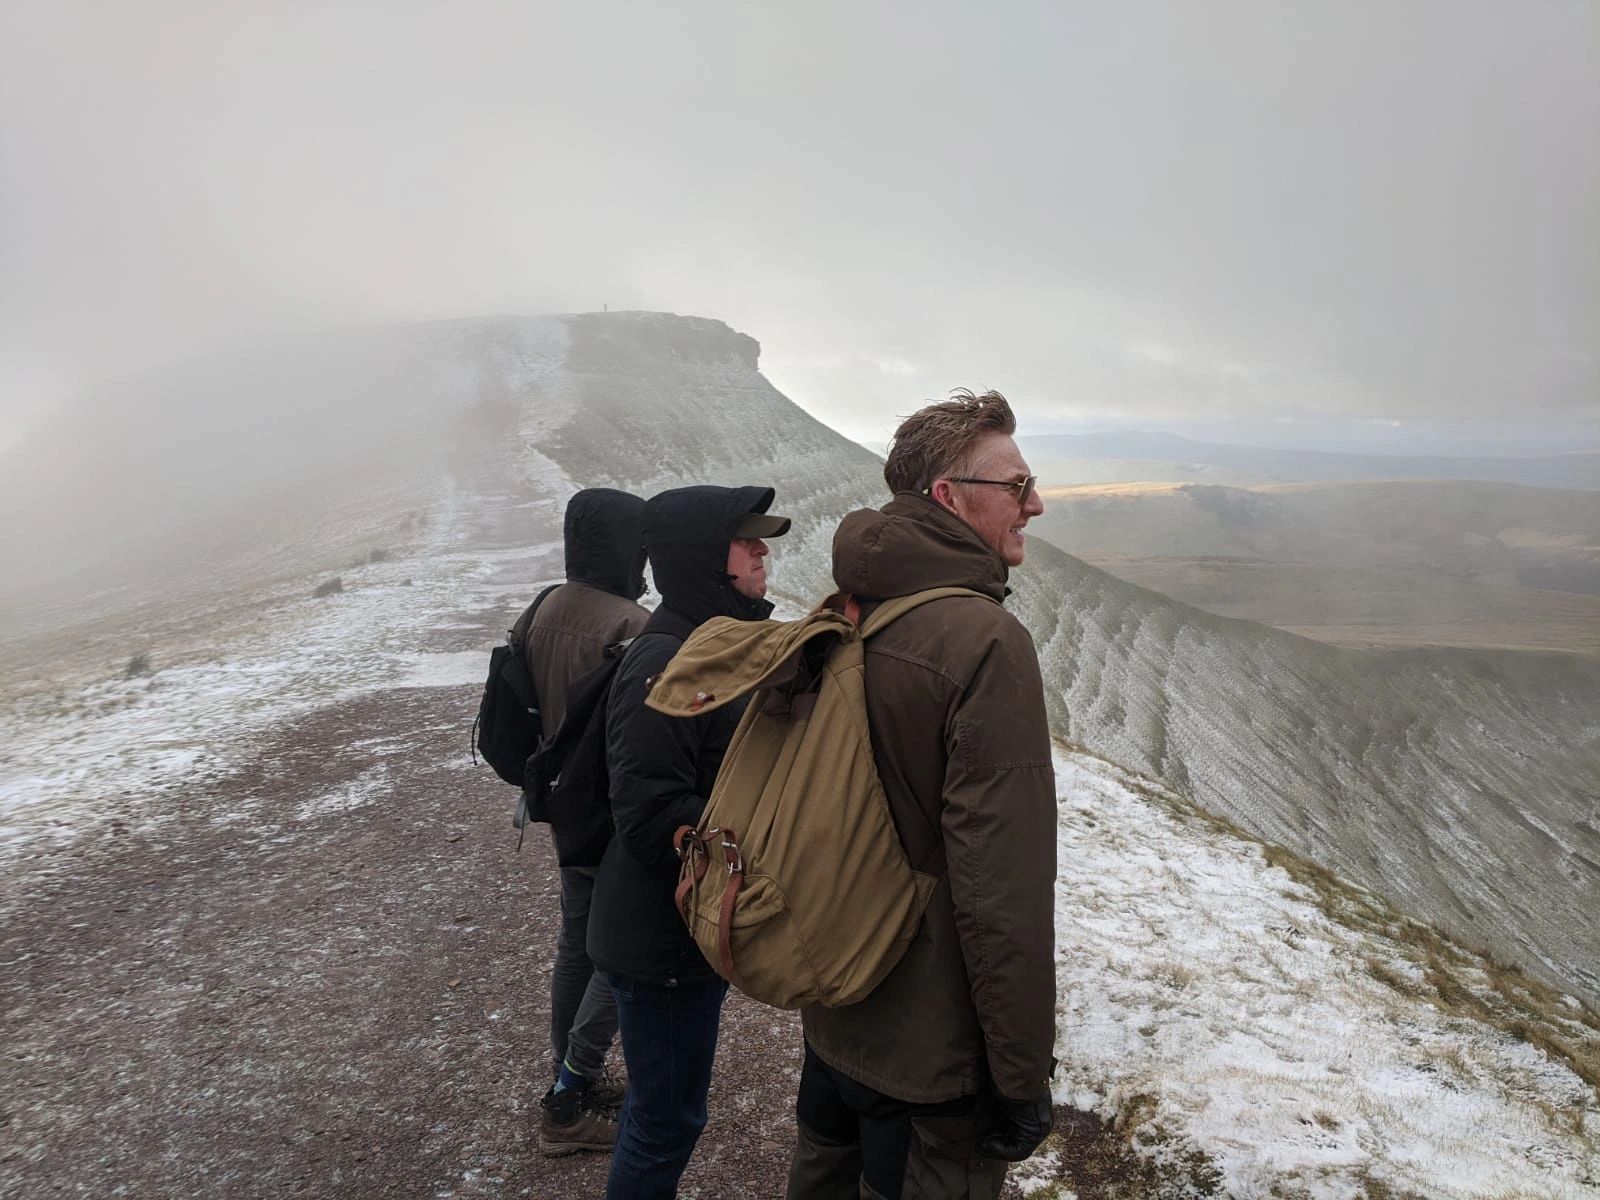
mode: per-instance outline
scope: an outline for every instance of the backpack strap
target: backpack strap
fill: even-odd
[[[734,965],[731,946],[732,924],[737,899],[744,880],[744,863],[734,830],[719,830],[728,874],[719,913],[719,956],[726,978],[742,991],[743,983]]]
[[[524,647],[526,634],[539,607],[548,596],[562,584],[558,583],[545,587],[507,632],[507,644],[518,659],[525,659]],[[479,728],[485,712],[481,703],[470,734],[469,749],[474,765],[478,763],[477,746]],[[537,708],[538,702],[536,694],[531,696],[534,701],[532,708]],[[494,659],[491,657],[491,678],[494,673]],[[532,681],[530,676],[528,682],[531,688]],[[521,836],[518,845],[520,851]]]
[[[875,608],[861,626],[860,636],[864,641],[879,632],[901,616],[926,603],[954,596],[973,596],[995,603],[1000,603],[991,596],[971,589],[959,587],[942,587],[922,591],[884,601]],[[933,854],[924,861],[913,865],[918,871],[942,877],[947,871],[947,863],[942,835],[936,840]]]
[[[520,655],[524,652],[525,640],[538,609],[550,594],[563,585],[558,582],[543,589],[518,619],[507,634],[507,641]]]
[[[999,603],[991,595],[971,589],[962,587],[940,587],[886,600],[877,606],[861,625],[860,634],[863,640],[870,638],[904,614],[928,602],[954,596],[968,596],[977,597],[993,603]]]
[[[737,836],[733,830],[713,826],[702,834],[694,826],[682,825],[674,835],[674,845],[680,859],[692,865],[692,873],[684,871],[674,894],[675,906],[692,932],[694,924],[690,901],[692,887],[703,880],[711,861],[714,847],[722,849],[728,876],[719,909],[718,930],[718,957],[722,976],[743,991],[743,985],[733,961],[731,942],[733,918],[738,897],[744,882],[745,867]]]

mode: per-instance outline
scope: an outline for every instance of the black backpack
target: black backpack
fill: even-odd
[[[612,685],[629,640],[606,647],[601,664],[572,684],[562,725],[535,750],[525,764],[522,816],[550,825],[560,867],[597,867],[613,831],[609,800],[609,778],[606,760],[606,717]]]
[[[506,642],[492,650],[488,677],[473,728],[474,762],[480,755],[506,783],[521,786],[524,782],[524,768],[530,754],[538,747],[543,736],[538,697],[526,663],[525,639],[538,608],[559,584],[542,591],[508,632]]]

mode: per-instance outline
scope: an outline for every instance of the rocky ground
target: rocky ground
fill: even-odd
[[[552,855],[537,835],[516,853],[508,790],[469,762],[464,714],[475,702],[470,688],[414,688],[374,693],[278,728],[220,788],[211,783],[142,809],[136,796],[108,802],[98,830],[12,859],[3,878],[0,1004],[5,1063],[0,1139],[0,1196],[587,1196],[603,1192],[605,1157],[541,1158],[534,1141],[538,1097],[548,1077],[546,975],[559,919]],[[790,1107],[801,1056],[797,1020],[732,995],[726,1011],[708,1131],[682,1184],[685,1196],[779,1197],[794,1128]],[[1091,1119],[1062,1113],[1067,1136],[1056,1148],[1060,1179],[1077,1176],[1080,1196],[1103,1195],[1120,1176],[1114,1138]]]

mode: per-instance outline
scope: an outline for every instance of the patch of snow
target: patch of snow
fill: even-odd
[[[99,818],[110,797],[143,807],[171,789],[226,777],[266,732],[290,720],[370,692],[397,687],[438,687],[483,682],[492,640],[475,650],[434,654],[418,651],[469,612],[500,608],[512,622],[517,601],[559,577],[561,549],[558,533],[570,482],[548,461],[540,474],[528,468],[546,498],[539,515],[527,514],[529,542],[507,551],[471,548],[485,499],[450,486],[440,490],[430,506],[427,530],[404,556],[342,570],[344,591],[320,599],[310,595],[316,577],[286,580],[262,596],[261,613],[250,627],[205,628],[200,621],[176,634],[182,653],[157,654],[157,673],[149,677],[86,679],[65,688],[58,703],[0,697],[8,736],[0,752],[0,855],[21,852],[35,839],[62,842]],[[463,746],[474,714],[463,709]]]
[[[1061,1189],[1058,1178],[1061,1166],[1059,1153],[1052,1150],[1041,1153],[1018,1165],[1009,1172],[1008,1179],[1025,1197],[1053,1188],[1049,1193],[1051,1200],[1076,1200],[1076,1193]]]
[[[401,687],[452,687],[483,683],[486,675],[489,652],[487,647],[481,650],[446,653],[402,656],[396,661],[400,671],[394,685]]]
[[[1146,784],[1091,756],[1059,751],[1059,874],[1057,889],[1059,1103],[1127,1121],[1132,1143],[1159,1162],[1200,1151],[1218,1168],[1230,1197],[1368,1195],[1369,1184],[1446,1199],[1505,1196],[1593,1197],[1600,1170],[1600,1106],[1579,1078],[1535,1049],[1485,1025],[1455,1017],[1377,981],[1367,967],[1374,958],[1403,975],[1410,965],[1399,945],[1331,920],[1310,890],[1267,862],[1258,845],[1139,793]]]
[[[366,806],[382,798],[390,786],[388,765],[381,763],[359,776],[300,803],[296,809],[296,816],[302,821]]]

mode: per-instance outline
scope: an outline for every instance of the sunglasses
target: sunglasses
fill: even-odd
[[[1037,477],[1030,475],[1021,480],[995,480],[967,477],[951,477],[948,481],[954,483],[976,484],[1006,488],[1016,493],[1019,507],[1026,504],[1029,497],[1034,493]]]

